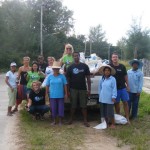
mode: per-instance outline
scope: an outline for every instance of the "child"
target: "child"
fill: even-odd
[[[38,81],[33,81],[32,84],[32,89],[29,95],[29,102],[28,104],[29,112],[34,116],[32,117],[36,119],[36,114],[38,113],[40,117],[41,121],[42,120],[45,118],[43,117],[45,113],[46,113],[50,110],[48,106],[46,105],[45,104],[45,89],[40,89],[41,83]]]
[[[138,106],[140,95],[141,91],[142,93],[143,79],[143,74],[141,70],[140,69],[142,68],[143,64],[142,62],[136,59],[133,60],[128,63],[132,66],[132,69],[128,70],[127,72],[128,76],[129,88],[130,89],[129,94],[129,99],[128,103],[129,107],[129,112],[131,112],[131,119],[135,119],[137,118],[138,110]],[[131,111],[132,108],[132,113]]]
[[[64,75],[59,73],[59,71],[61,67],[61,66],[60,62],[56,62],[56,60],[53,64],[52,68],[54,73],[52,74],[54,75],[49,75],[47,80],[46,87],[46,91],[47,95],[49,92],[50,104],[52,113],[53,121],[52,125],[55,125],[56,123],[56,117],[59,116],[59,125],[63,124],[62,123],[62,117],[64,117],[64,97],[67,98],[67,85],[66,87],[67,82],[65,77]]]
[[[108,121],[111,120],[111,123],[110,128],[115,128],[114,113],[114,103],[117,96],[116,80],[115,79],[112,75],[116,74],[115,73],[115,70],[111,67],[108,65],[104,65],[100,68],[99,72],[102,74],[103,74],[101,81],[100,79],[99,88],[99,98],[101,114],[101,118],[105,118],[107,124],[108,126]]]
[[[16,84],[17,80],[17,75],[15,74],[16,70],[16,66],[17,66],[15,62],[12,62],[10,65],[10,72],[9,70],[6,74],[6,78],[5,81],[8,86],[8,92],[9,100],[8,109],[7,116],[12,116],[12,114],[14,111],[12,109],[13,105],[14,107],[16,102],[17,86],[17,82]]]

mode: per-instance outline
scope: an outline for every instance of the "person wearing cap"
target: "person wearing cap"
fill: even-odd
[[[136,59],[134,59],[129,62],[129,63],[132,67],[131,69],[127,71],[128,76],[129,88],[130,88],[129,95],[129,102],[128,100],[129,107],[129,111],[131,115],[130,116],[131,119],[136,119],[137,117],[138,111],[138,107],[140,96],[141,91],[142,93],[143,79],[143,74],[141,70],[140,69],[142,68],[143,64],[142,62]]]
[[[12,116],[13,111],[12,109],[13,105],[14,107],[16,102],[17,88],[17,76],[15,72],[16,72],[16,66],[17,66],[15,62],[12,62],[10,65],[10,71],[7,72],[6,75],[5,81],[8,86],[8,95],[9,99],[8,108],[7,116]]]
[[[53,121],[52,125],[56,125],[56,118],[59,117],[59,125],[63,124],[62,123],[62,119],[64,116],[64,99],[68,98],[67,97],[67,82],[66,77],[62,74],[59,73],[59,71],[61,67],[61,63],[56,61],[54,61],[53,64],[52,68],[53,70],[53,74],[48,76],[48,77],[46,85],[46,92],[49,96],[50,100],[50,104],[52,115]]]
[[[125,116],[128,122],[128,124],[130,124],[129,117],[129,108],[128,103],[129,97],[128,90],[129,92],[128,78],[126,68],[124,65],[119,63],[119,60],[118,55],[115,51],[114,53],[112,53],[111,59],[111,63],[109,65],[115,69],[116,73],[114,76],[116,80],[117,84],[117,96],[115,104],[114,103],[116,113],[119,114],[120,114],[120,101],[122,101],[125,114]]]
[[[99,90],[98,88],[100,107],[101,115],[101,119],[104,118],[107,124],[107,126],[109,122],[107,121],[111,121],[110,129],[111,128],[115,128],[114,111],[114,104],[116,100],[117,94],[116,79],[111,75],[114,75],[116,72],[111,66],[107,65],[103,65],[99,70],[100,74],[102,74],[103,75],[99,83]]]

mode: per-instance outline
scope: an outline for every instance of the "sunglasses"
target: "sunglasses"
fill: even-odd
[[[71,50],[73,48],[66,48],[68,51],[68,49]]]

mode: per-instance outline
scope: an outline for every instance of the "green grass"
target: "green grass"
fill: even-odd
[[[40,149],[47,150],[72,150],[77,149],[77,146],[81,148],[85,138],[87,136],[87,132],[85,128],[83,127],[78,123],[75,124],[71,126],[67,125],[63,125],[62,127],[57,126],[53,127],[50,124],[51,120],[47,117],[48,118],[44,121],[33,121],[30,115],[24,110],[22,110],[20,114],[20,120],[21,118],[20,125],[21,133],[20,135],[24,142],[27,146],[26,146],[25,150],[42,150]],[[122,145],[126,144],[130,146],[132,150],[149,150],[150,144],[150,116],[149,118],[150,112],[150,95],[143,92],[142,92],[139,105],[139,119],[132,121],[131,120],[131,125],[117,125],[115,130],[109,129],[105,130],[106,134],[108,137],[113,138],[113,137],[118,139],[118,147],[122,147]],[[91,111],[93,112],[89,112],[89,120],[92,121],[97,121],[99,117],[99,112],[95,113],[97,112]],[[79,115],[77,120],[81,119]]]
[[[117,145],[119,146],[118,147],[123,144],[131,144],[132,150],[149,150],[150,144],[150,116],[149,118],[150,110],[150,95],[143,92],[141,95],[139,106],[139,119],[132,121],[131,120],[131,125],[127,125],[123,126],[119,125],[117,126],[116,130],[107,130],[107,134],[109,134],[113,136],[118,138],[118,139],[122,141],[122,143]]]
[[[84,137],[84,128],[79,125],[67,126],[69,125],[64,125],[60,127],[58,125],[54,126],[51,126],[50,124],[50,120],[48,117],[45,121],[35,120],[37,121],[32,120],[31,116],[24,110],[22,110],[21,113],[20,117],[21,117],[20,125],[21,133],[20,135],[26,144],[26,148],[24,149],[35,150],[43,150],[41,149],[48,150],[74,150],[76,147],[81,145],[82,144],[82,140]]]

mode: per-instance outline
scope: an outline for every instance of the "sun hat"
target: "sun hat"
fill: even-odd
[[[110,66],[111,65],[104,64],[100,67],[99,72],[100,74],[104,74],[104,68],[110,68],[111,70],[111,75],[114,75],[116,73],[115,69]]]
[[[12,68],[12,66],[16,66],[18,65],[14,62],[13,61],[10,65]]]
[[[52,68],[54,69],[57,68],[55,69],[60,69],[61,67],[61,63],[57,61],[54,61],[53,64]]]
[[[132,59],[134,60],[129,61],[129,65],[131,65],[131,66],[135,63],[139,64],[138,65],[138,68],[142,68],[143,64],[143,62],[137,59]]]

